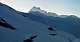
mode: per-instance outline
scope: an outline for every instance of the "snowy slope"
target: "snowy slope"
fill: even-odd
[[[4,4],[3,5],[0,5],[0,17],[4,18],[11,25],[17,29],[15,31],[13,31],[9,29],[5,29],[5,27],[2,27],[0,26],[0,42],[23,42],[23,40],[28,39],[30,36],[33,36],[33,35],[39,35],[33,40],[33,42],[70,42],[70,41],[74,41],[74,39],[76,39],[76,37],[73,35],[65,32],[63,31],[56,30],[56,31],[48,31],[48,27],[49,27],[48,25],[36,21],[33,21],[31,18],[27,17],[26,18],[18,14],[17,14],[17,12],[13,10],[11,10],[11,9],[5,6],[4,6]],[[56,35],[54,36],[48,34],[53,34],[53,33],[56,33]],[[76,40],[75,41],[76,41]]]
[[[1,33],[0,38],[1,39],[0,42],[7,42],[5,41],[10,42],[19,42],[24,39],[27,34],[34,33],[37,31],[38,31],[40,30],[38,29],[43,30],[49,26],[47,26],[41,23],[36,23],[38,22],[32,21],[32,20],[28,18],[23,18],[25,17],[18,15],[15,11],[15,13],[11,11],[8,9],[6,8],[8,7],[4,7],[0,6],[0,17],[4,18],[7,22],[16,28],[17,30],[13,32],[10,30],[5,30],[4,27],[0,27],[0,35]],[[7,12],[7,10],[8,10],[8,11]]]
[[[30,10],[32,12],[26,13],[21,13],[22,16],[27,17],[28,17],[34,21],[40,22],[50,26],[56,27],[56,29],[65,31],[66,32],[72,33],[74,35],[78,38],[80,38],[80,25],[79,27],[80,23],[80,18],[79,18],[76,16],[72,15],[68,16],[64,15],[58,16],[54,13],[50,13],[48,14],[53,14],[55,16],[50,16],[46,15],[43,13],[42,13],[40,8],[36,8],[36,6],[34,10],[34,8],[32,8],[33,10],[34,11]],[[35,10],[36,10],[36,11],[35,12]],[[40,11],[39,12],[39,10],[40,10]],[[19,12],[19,14],[20,14],[20,13]],[[47,14],[47,13],[46,12],[46,14]]]
[[[60,31],[55,31],[54,33],[56,33],[56,35],[47,35],[50,34],[50,32],[47,33],[49,34],[43,33],[41,33],[35,40],[34,38],[34,42],[74,42],[72,41],[76,39],[76,37],[68,33]],[[51,34],[52,34],[52,33],[51,33]]]
[[[80,42],[80,39],[76,39],[72,42]]]

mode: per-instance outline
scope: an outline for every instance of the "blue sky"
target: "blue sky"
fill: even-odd
[[[44,10],[51,12],[54,12],[60,15],[75,15],[80,17],[80,0],[0,0],[0,2],[1,2],[10,6],[19,11],[26,12],[27,12],[34,6],[39,7]]]

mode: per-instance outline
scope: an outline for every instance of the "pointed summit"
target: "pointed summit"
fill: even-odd
[[[34,7],[36,6],[32,7],[32,10],[31,8],[30,12],[33,11],[40,11],[41,10],[40,7]]]
[[[43,14],[42,15],[52,16],[56,16],[57,18],[58,15],[56,13],[48,12],[44,10],[43,10],[39,7],[34,7],[36,6],[32,7],[32,9],[28,12],[31,13],[36,13],[39,15]],[[40,14],[38,14],[39,12]]]
[[[37,10],[41,10],[40,7],[35,7],[35,5],[32,9],[33,11],[33,9]]]
[[[46,14],[47,12],[43,10],[42,11],[40,7],[34,7],[36,6],[32,7],[33,8],[29,11],[30,13],[34,12],[38,12]]]

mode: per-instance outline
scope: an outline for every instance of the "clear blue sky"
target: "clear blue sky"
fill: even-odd
[[[72,15],[72,14],[80,17],[80,0],[0,0],[0,2],[1,2],[10,6],[19,11],[27,12],[34,6],[40,7],[42,9],[47,11],[54,12],[60,15]]]

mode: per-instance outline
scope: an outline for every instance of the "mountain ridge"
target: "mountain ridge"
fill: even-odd
[[[17,12],[14,10],[9,9],[6,7],[1,7],[0,5],[0,17],[5,18],[6,21],[7,19],[7,22],[16,28],[16,31],[12,32],[7,30],[1,29],[5,27],[0,27],[0,35],[1,33],[0,38],[1,39],[0,42],[7,42],[5,41],[10,42],[21,42],[26,39],[28,39],[28,38],[33,36],[34,34],[34,36],[37,35],[39,36],[35,38],[33,42],[50,42],[48,41],[53,42],[53,41],[56,42],[68,42],[76,40],[74,41],[76,42],[76,41],[78,38],[80,34],[79,29],[80,21],[79,23],[80,19],[74,16],[72,16],[65,18],[56,17],[52,16],[48,16],[43,14],[39,12],[34,12],[26,13],[17,11]],[[51,27],[54,29],[56,30],[54,31],[48,31],[48,28]],[[55,34],[53,33],[57,34],[55,36],[49,35],[47,34]],[[38,14],[40,15],[37,15]],[[73,24],[74,23],[76,24]],[[76,28],[77,27],[79,28]]]

